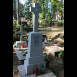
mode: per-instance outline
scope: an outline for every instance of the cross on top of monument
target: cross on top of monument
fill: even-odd
[[[30,12],[33,12],[33,32],[38,32],[38,14],[42,12],[42,10],[43,9],[39,8],[39,4],[38,3],[34,3],[34,7],[30,7]]]
[[[34,7],[30,7],[30,11],[35,13],[39,13],[38,14],[42,12],[42,10],[43,9],[39,8],[39,4],[38,3],[34,3]]]

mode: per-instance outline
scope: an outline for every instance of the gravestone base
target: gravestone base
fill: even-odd
[[[22,42],[23,44],[25,49],[27,46],[27,45],[26,41],[16,41],[16,47],[22,48],[21,47]]]
[[[40,57],[36,56],[38,57],[32,57],[28,58],[26,54],[26,60],[24,62],[24,68],[26,72],[26,74],[31,74],[35,71],[33,71],[36,65],[39,71],[40,71],[42,64],[44,67],[44,71],[45,69],[46,64],[44,60],[44,56],[38,56]]]
[[[28,53],[26,55],[26,60],[24,62],[24,68],[26,72],[26,75],[31,74],[32,74],[35,67],[36,65],[38,69],[39,71],[40,69],[42,66],[42,64],[45,71],[45,68],[46,64],[44,60],[45,58],[44,53],[43,55],[42,44],[42,34],[39,32],[31,32],[29,33],[28,44]]]
[[[24,67],[26,75],[33,74],[35,65],[39,68],[37,69],[40,70],[41,66],[41,64],[39,63],[35,64],[24,65]],[[42,64],[44,64],[44,68],[45,66],[45,62]],[[45,70],[45,68],[43,69]]]
[[[19,67],[18,65],[19,74],[20,72],[20,77],[36,77],[34,74],[32,74],[26,75],[24,67],[24,65],[20,65]],[[56,77],[54,73],[48,69],[45,71],[45,74],[39,75],[37,77]]]

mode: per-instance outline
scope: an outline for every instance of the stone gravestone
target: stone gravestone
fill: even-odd
[[[22,30],[22,24],[20,27],[20,31],[18,32],[16,32],[16,34],[20,34],[20,41],[16,41],[16,45],[17,47],[21,47],[21,44],[24,44],[25,48],[26,46],[25,47],[26,41],[23,41],[23,34],[27,33]]]
[[[45,57],[43,53],[42,46],[42,35],[39,31],[38,33],[38,14],[42,12],[42,9],[39,8],[39,4],[38,3],[34,3],[34,7],[30,7],[30,11],[33,12],[33,32],[31,32],[29,33],[28,44],[28,53],[26,55],[26,60],[24,60],[24,65],[22,65],[18,66],[18,67],[20,74],[21,77],[27,77],[25,75],[33,74],[34,67],[37,66],[39,71],[41,69],[41,65],[43,65],[44,66],[44,70],[45,70],[45,64],[46,66],[45,60],[44,62]]]
[[[21,63],[25,64],[23,63],[25,59],[25,56],[23,56],[23,52],[24,54],[27,49],[28,51],[28,48],[26,48],[27,46],[27,42],[25,41],[23,41],[23,34],[27,33],[22,31],[24,30],[22,30],[23,28],[23,21],[25,24],[25,18],[21,17],[21,21],[20,32],[16,32],[16,34],[20,34],[20,41],[16,41],[16,42],[13,46],[13,47],[18,58],[21,62]],[[24,46],[23,48],[21,48],[21,44],[25,45]]]

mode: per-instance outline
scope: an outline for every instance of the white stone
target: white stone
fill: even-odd
[[[24,51],[29,49],[27,48],[14,48],[14,50],[19,51]]]

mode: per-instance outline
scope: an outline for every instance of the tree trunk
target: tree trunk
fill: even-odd
[[[16,5],[17,15],[17,24],[19,24],[19,0],[16,0],[16,3],[17,7]]]

